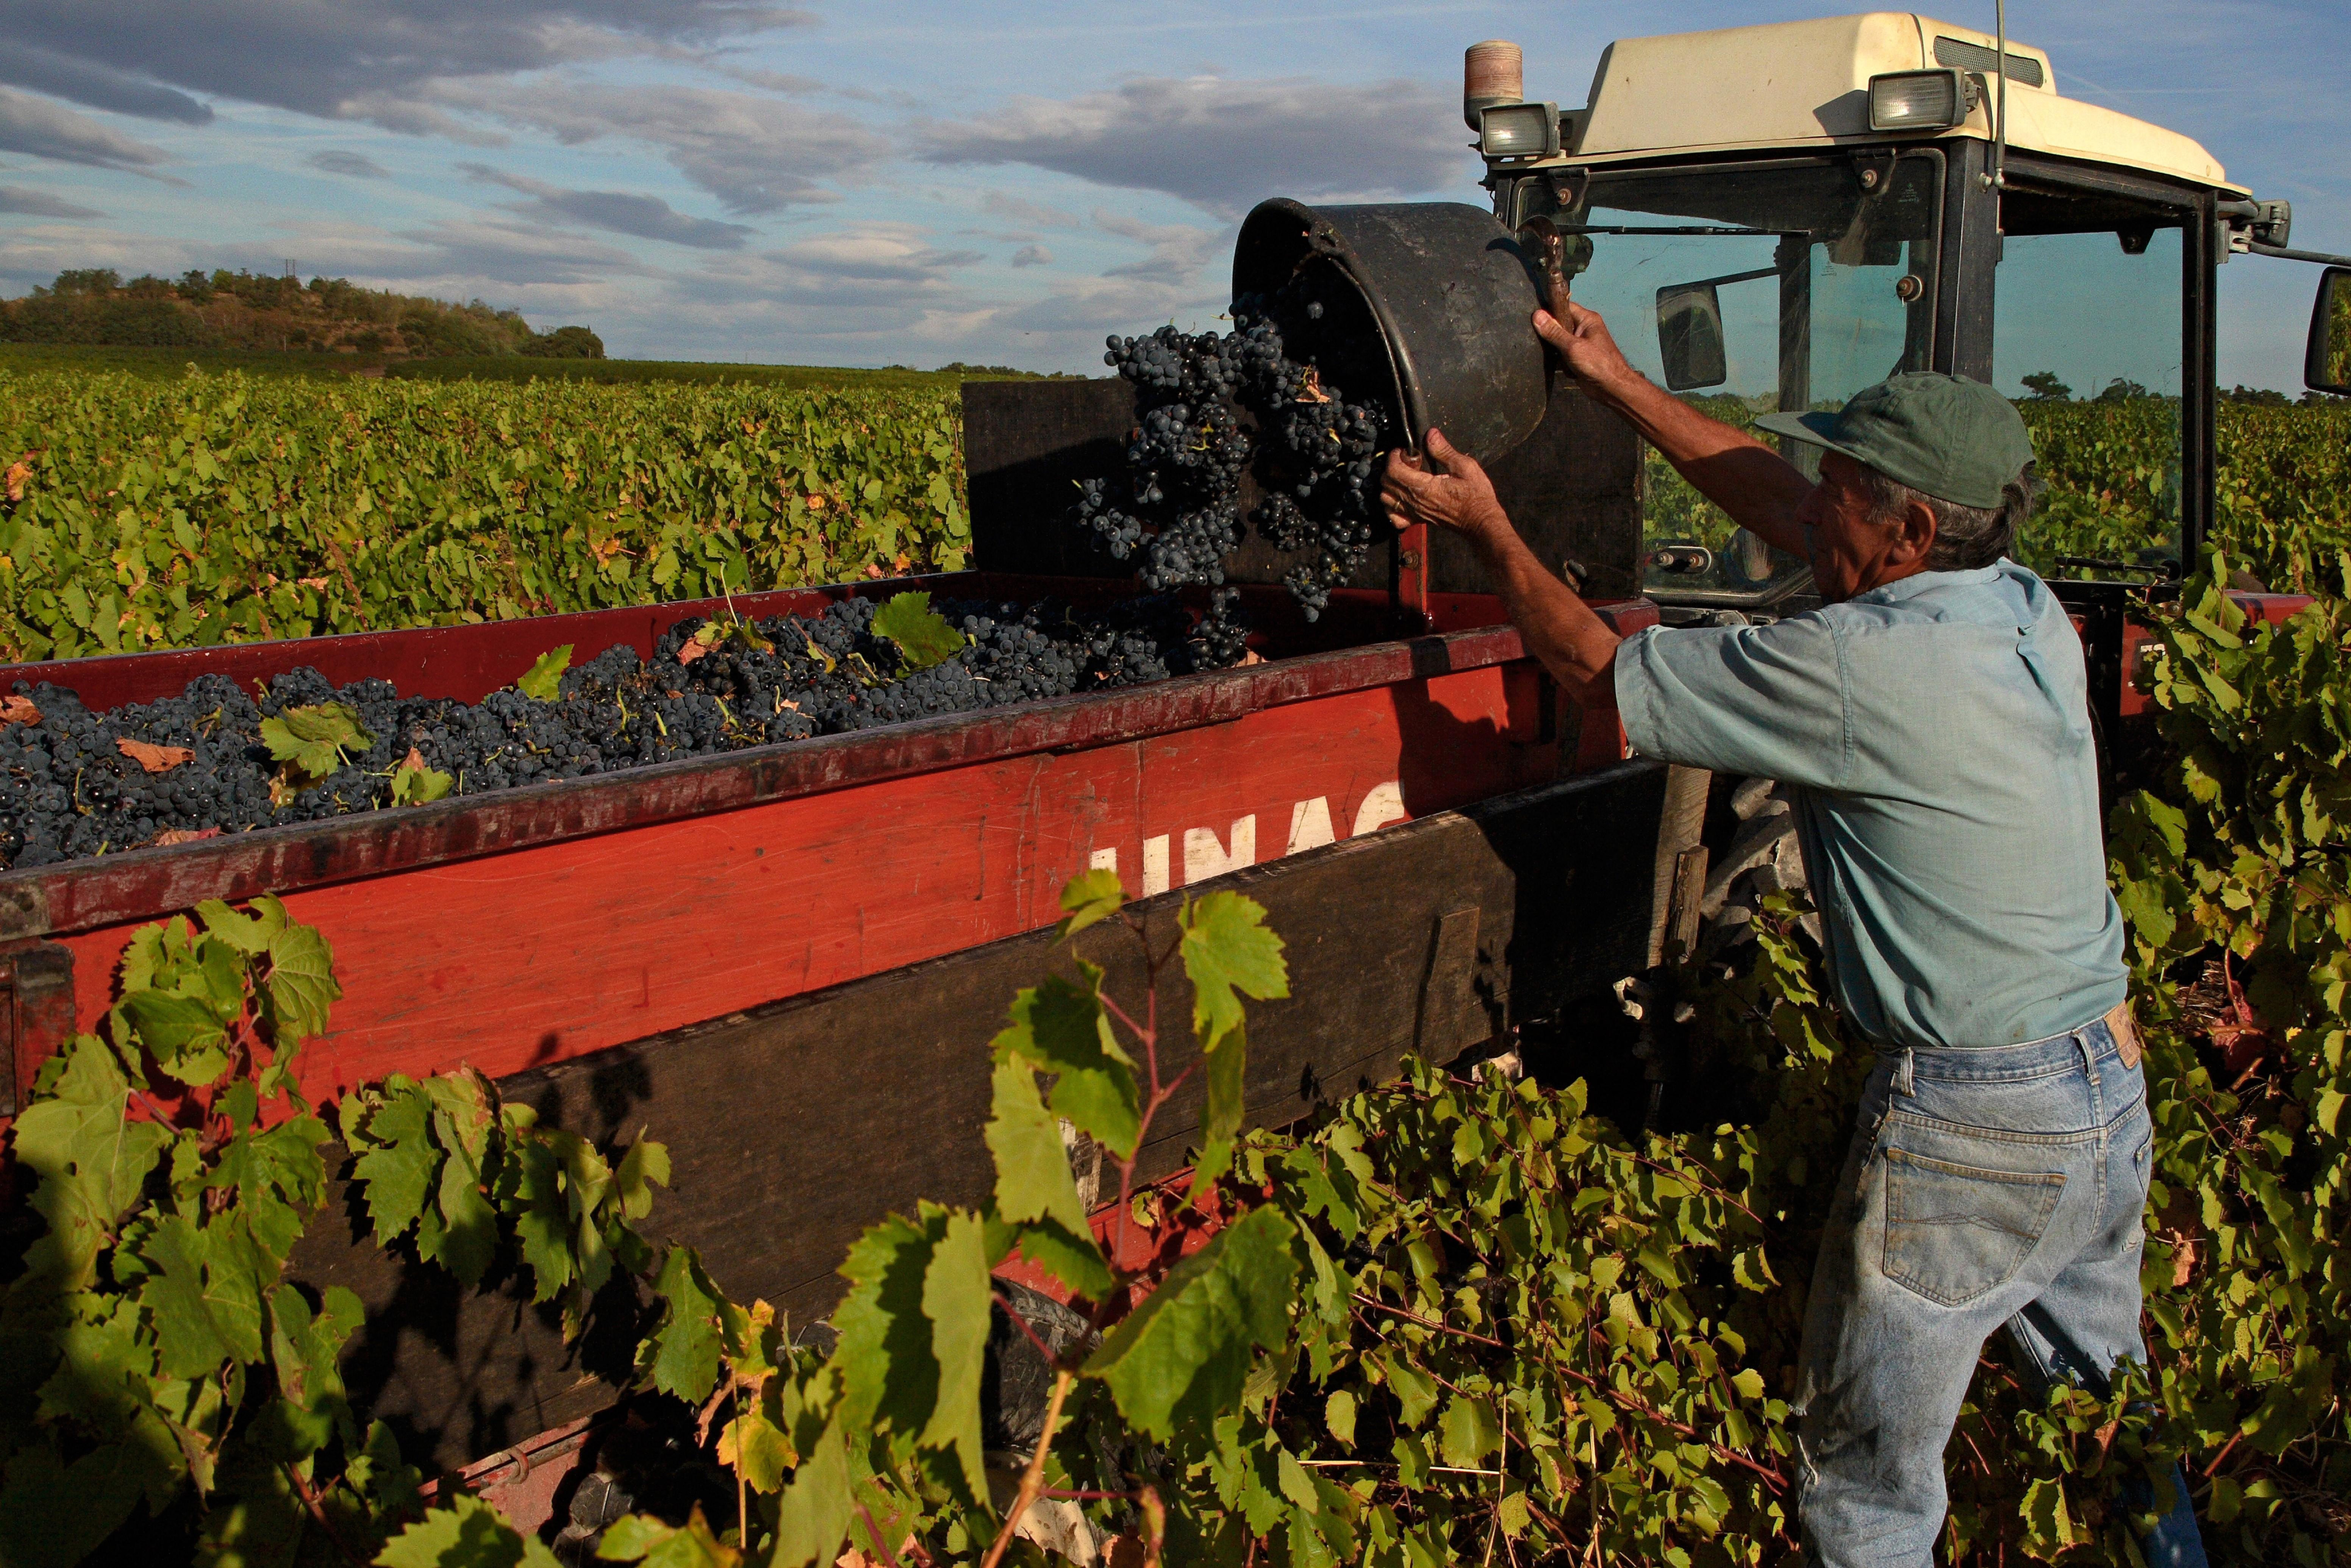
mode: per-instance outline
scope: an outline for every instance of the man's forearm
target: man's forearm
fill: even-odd
[[[1740,430],[1708,416],[1635,373],[1592,391],[1593,396],[1620,413],[1699,491],[1740,524],[1776,548],[1800,556],[1806,551],[1795,512],[1813,484],[1777,452]]]
[[[1613,688],[1614,661],[1620,638],[1569,588],[1544,568],[1499,510],[1493,522],[1475,535],[1474,542],[1509,615],[1531,653],[1543,664],[1576,701],[1588,705],[1597,696],[1607,700]]]

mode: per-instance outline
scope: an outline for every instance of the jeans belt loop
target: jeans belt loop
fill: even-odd
[[[1894,1092],[1906,1099],[1914,1097],[1913,1076],[1914,1052],[1909,1047],[1903,1049],[1895,1075]]]

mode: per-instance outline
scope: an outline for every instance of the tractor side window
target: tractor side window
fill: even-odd
[[[2182,230],[2155,225],[2156,213],[2099,211],[2097,229],[2030,233],[2081,220],[2060,200],[2011,193],[2006,204],[2007,233],[1996,273],[1993,385],[2015,402],[2032,432],[2044,499],[2015,553],[2047,576],[2111,578],[2123,570],[2161,570],[2179,558],[2183,425]]]

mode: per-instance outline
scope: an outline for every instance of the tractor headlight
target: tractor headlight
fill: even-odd
[[[1975,101],[1975,85],[1958,68],[1937,68],[1872,76],[1868,88],[1870,129],[1874,131],[1949,129],[1963,122]]]
[[[1489,161],[1532,159],[1555,155],[1562,150],[1557,106],[1548,102],[1520,102],[1485,108],[1481,110],[1479,151]]]

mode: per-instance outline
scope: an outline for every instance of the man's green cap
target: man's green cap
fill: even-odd
[[[2027,428],[2013,405],[1991,387],[1966,378],[1936,372],[1904,372],[1855,394],[1839,413],[1768,413],[1755,418],[1757,427],[1842,453],[1902,485],[1931,497],[1974,508],[1998,508],[2006,486],[2035,457]]]

